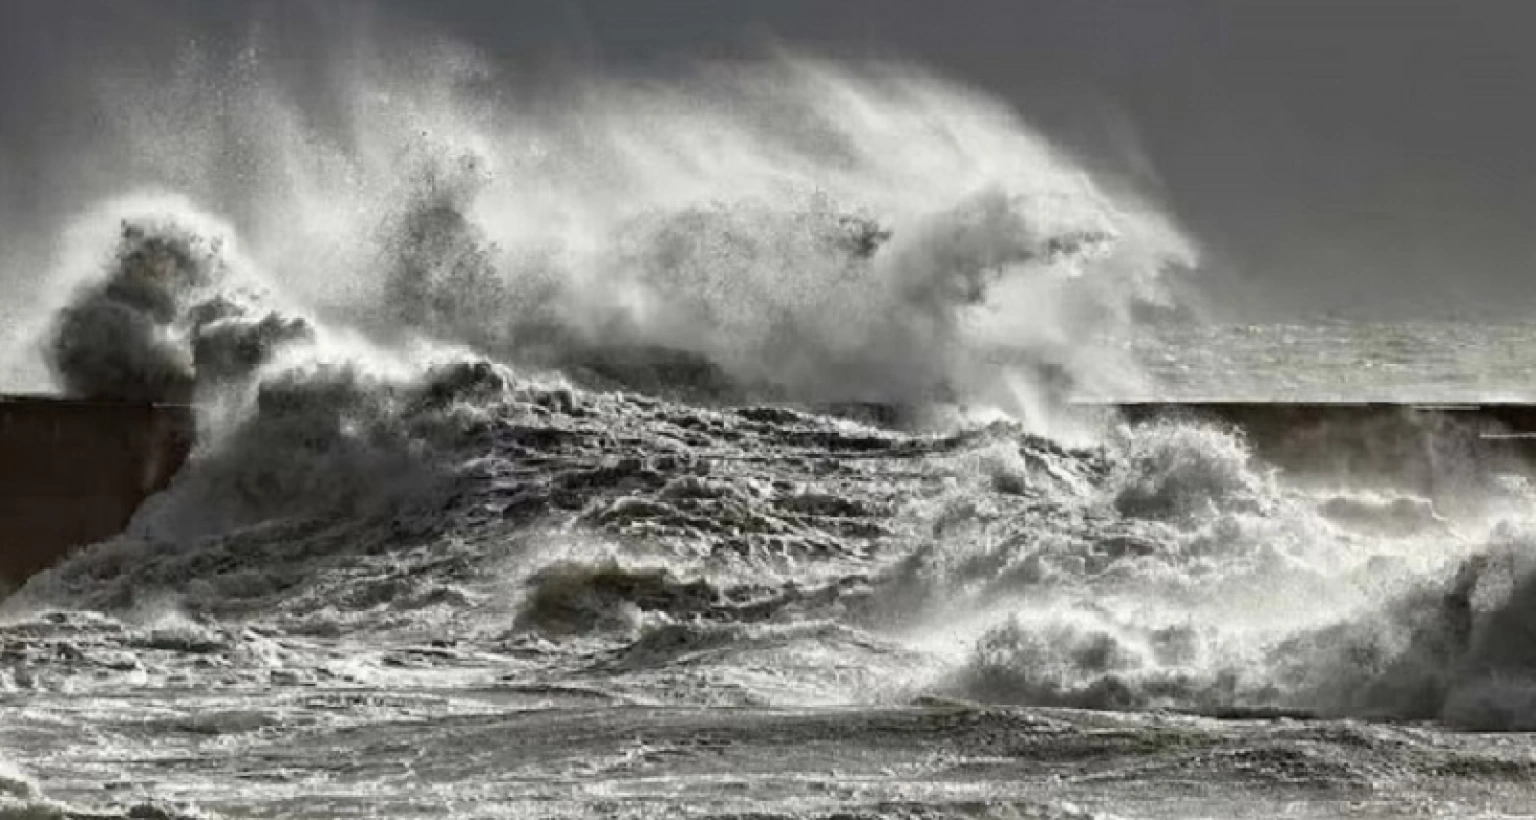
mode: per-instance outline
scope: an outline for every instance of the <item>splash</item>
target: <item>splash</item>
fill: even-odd
[[[1164,299],[1158,278],[1168,267],[1192,263],[1193,249],[1164,216],[1133,197],[1104,189],[1000,102],[904,65],[847,66],[787,55],[737,67],[709,66],[656,84],[595,79],[570,83],[550,99],[496,89],[495,71],[479,58],[454,50],[387,62],[358,58],[337,69],[346,86],[341,110],[313,110],[253,59],[225,72],[191,60],[179,82],[145,89],[118,83],[112,98],[135,145],[183,147],[135,155],[147,181],[174,185],[238,221],[253,259],[312,319],[357,330],[386,347],[421,339],[473,349],[498,361],[558,368],[589,380],[733,399],[999,406],[1011,414],[1040,416],[1066,394],[1110,391],[1137,377],[1115,342],[1142,303]],[[183,384],[187,366],[162,349],[175,324],[102,294],[112,305],[74,310],[114,317],[118,331],[143,337],[141,362],[104,362],[102,366],[165,370],[145,377]],[[303,331],[261,318],[243,319],[235,346],[247,350]],[[232,133],[246,174],[236,183],[214,164],[190,161],[217,152]],[[54,370],[66,387],[87,354],[68,352],[87,343],[59,341]]]
[[[127,198],[103,205],[80,222],[96,229],[89,232],[77,229],[72,238],[108,246],[97,272],[83,271],[84,284],[77,285],[53,318],[44,343],[46,362],[63,392],[71,397],[125,401],[189,403],[199,384],[209,386],[250,376],[285,344],[310,339],[310,327],[304,319],[269,312],[263,315],[250,289],[259,285],[236,246],[233,229],[200,212],[182,197]],[[98,231],[116,218],[116,239],[104,242]],[[83,249],[77,252],[82,260],[95,258]]]
[[[1000,103],[905,66],[844,66],[786,55],[739,68],[705,67],[663,85],[596,79],[567,86],[557,106],[488,92],[494,76],[484,62],[459,51],[426,59],[348,64],[341,109],[314,112],[254,59],[223,72],[192,61],[177,82],[140,88],[118,82],[110,99],[135,150],[125,177],[178,185],[187,195],[132,193],[90,208],[64,233],[42,345],[46,365],[62,391],[86,398],[197,403],[200,445],[192,473],[158,509],[156,536],[179,541],[286,515],[390,509],[413,497],[431,498],[499,405],[491,398],[479,422],[443,422],[420,398],[440,386],[442,365],[499,362],[529,374],[555,369],[580,383],[719,401],[994,405],[1039,427],[1066,393],[1104,388],[1127,374],[1108,338],[1125,327],[1138,301],[1159,298],[1159,273],[1190,258],[1190,247],[1159,213],[1101,188]],[[224,147],[244,158],[238,180],[205,159]]]
[[[935,623],[959,623],[964,650],[939,664],[937,688],[987,701],[1096,707],[1298,705],[1355,714],[1432,715],[1477,724],[1526,671],[1525,649],[1498,638],[1527,596],[1522,581],[1463,628],[1453,626],[1457,588],[1432,579],[1479,542],[1447,524],[1428,498],[1334,491],[1322,496],[1279,482],[1235,431],[1184,424],[1138,425],[1077,450],[1036,434],[1065,397],[1121,389],[1137,376],[1114,342],[1192,249],[1161,214],[1096,183],[1001,104],[910,68],[782,58],[746,68],[709,68],[662,85],[593,80],[568,87],[555,107],[487,93],[484,64],[450,59],[444,71],[401,72],[370,63],[349,74],[350,105],[323,128],[259,72],[218,79],[268,126],[244,131],[264,173],[249,187],[180,172],[181,182],[230,218],[212,218],[189,198],[132,196],[92,209],[67,236],[43,348],[58,386],[75,396],[197,403],[203,443],[187,474],[116,543],[100,546],[32,586],[29,594],[120,608],[165,585],[185,587],[189,606],[226,614],[282,605],[334,625],[384,602],[399,613],[470,600],[463,578],[435,568],[488,560],[463,540],[557,525],[618,539],[607,563],[506,556],[526,583],[504,615],[512,632],[613,643],[624,668],[680,662],[665,647],[746,640],[813,653],[893,633],[920,645]],[[995,406],[1014,421],[925,440],[773,406],[703,410],[700,402]],[[241,123],[241,106],[203,108],[185,87],[134,99],[149,110],[174,102],[182,141],[221,130],[189,126],[206,110]],[[367,583],[330,572],[349,561],[383,573]],[[1437,562],[1414,556],[1439,537],[1458,540]],[[692,406],[604,390],[617,387],[696,400]],[[1369,674],[1349,671],[1362,652],[1382,660]],[[874,477],[917,494],[903,502]],[[908,478],[889,464],[921,463]]]

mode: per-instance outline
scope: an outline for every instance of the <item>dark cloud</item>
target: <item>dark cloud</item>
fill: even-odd
[[[1164,201],[1210,250],[1211,287],[1218,300],[1259,312],[1528,310],[1536,301],[1526,283],[1536,263],[1536,111],[1536,51],[1527,47],[1536,5],[1522,0],[1167,0],[980,0],[943,4],[917,0],[788,0],[753,4],[686,0],[592,0],[560,3],[457,0],[363,4],[194,2],[125,3],[12,0],[0,6],[0,174],[8,226],[32,226],[48,209],[61,163],[39,160],[89,143],[91,108],[80,101],[94,71],[165,71],[187,39],[238,44],[257,25],[301,73],[307,58],[344,42],[357,20],[386,17],[426,34],[445,33],[471,42],[511,65],[517,78],[574,67],[620,73],[665,71],[677,63],[754,54],[779,45],[848,57],[913,60],[1007,98],[1057,140]]]

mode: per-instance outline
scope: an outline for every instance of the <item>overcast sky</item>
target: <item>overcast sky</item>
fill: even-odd
[[[1206,249],[1215,298],[1254,314],[1384,311],[1396,316],[1481,310],[1518,315],[1536,308],[1536,204],[1536,0],[740,0],[565,0],[535,3],[500,0],[386,0],[377,13],[458,37],[528,72],[572,63],[620,74],[694,59],[750,55],[776,43],[833,56],[909,60],[1004,97],[1047,134],[1159,197]],[[53,165],[40,161],[77,141],[95,113],[75,106],[74,89],[95,71],[156,71],[186,38],[238,40],[255,21],[312,49],[340,36],[357,9],[336,4],[221,0],[3,0],[0,13],[0,203],[5,213],[47,210]]]

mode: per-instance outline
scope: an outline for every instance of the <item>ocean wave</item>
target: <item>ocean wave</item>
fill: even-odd
[[[1533,584],[1498,562],[1527,552],[1521,536],[1489,536],[1492,519],[1518,517],[1518,504],[1455,504],[1402,487],[1290,481],[1236,429],[1191,421],[1071,426],[1096,433],[1067,444],[1071,396],[1113,389],[1136,375],[1106,338],[1134,327],[1137,303],[1160,298],[1159,275],[1191,254],[1166,217],[1097,184],[1000,104],[913,70],[790,60],[683,80],[679,89],[601,85],[564,111],[523,119],[517,106],[477,108],[470,90],[372,77],[406,103],[350,111],[362,146],[279,131],[253,148],[304,172],[221,207],[262,216],[249,237],[180,196],[133,196],[90,209],[72,232],[41,347],[60,390],[84,398],[193,403],[199,446],[171,487],[144,507],[124,536],[82,550],[5,601],[11,613],[63,608],[133,611],[166,596],[198,620],[265,623],[291,636],[440,632],[500,652],[535,645],[548,668],[633,686],[691,675],[686,697],[706,698],[708,671],[762,689],[744,700],[793,700],[797,680],[819,701],[908,699],[919,690],[992,702],[1119,709],[1269,707],[1444,720],[1466,726],[1520,727],[1533,660],[1523,627]],[[1517,482],[1488,481],[1449,430],[1417,463],[1483,502],[1523,498]],[[1372,467],[1420,446],[1391,424],[1356,430]]]

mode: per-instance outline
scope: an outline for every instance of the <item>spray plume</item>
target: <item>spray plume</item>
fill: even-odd
[[[145,182],[174,185],[235,219],[259,277],[316,321],[397,348],[424,341],[609,382],[735,399],[912,404],[957,400],[1028,416],[1064,392],[1114,391],[1136,377],[1113,343],[1138,303],[1160,299],[1159,273],[1192,260],[1192,249],[1163,216],[1131,198],[1109,195],[1002,104],[910,68],[888,65],[849,67],[784,55],[749,66],[705,67],[665,84],[593,80],[567,85],[556,103],[499,92],[486,62],[455,48],[387,65],[356,56],[335,72],[348,105],[316,114],[252,59],[224,73],[190,59],[179,81],[145,89],[116,84],[110,97]],[[47,356],[58,384],[72,393],[140,398],[188,395],[194,384],[256,369],[271,348],[313,334],[310,322],[265,315],[223,291],[219,242],[188,227],[197,209],[163,200],[128,216],[103,281],[78,288],[55,324]],[[242,158],[234,170],[209,161],[225,150]]]

